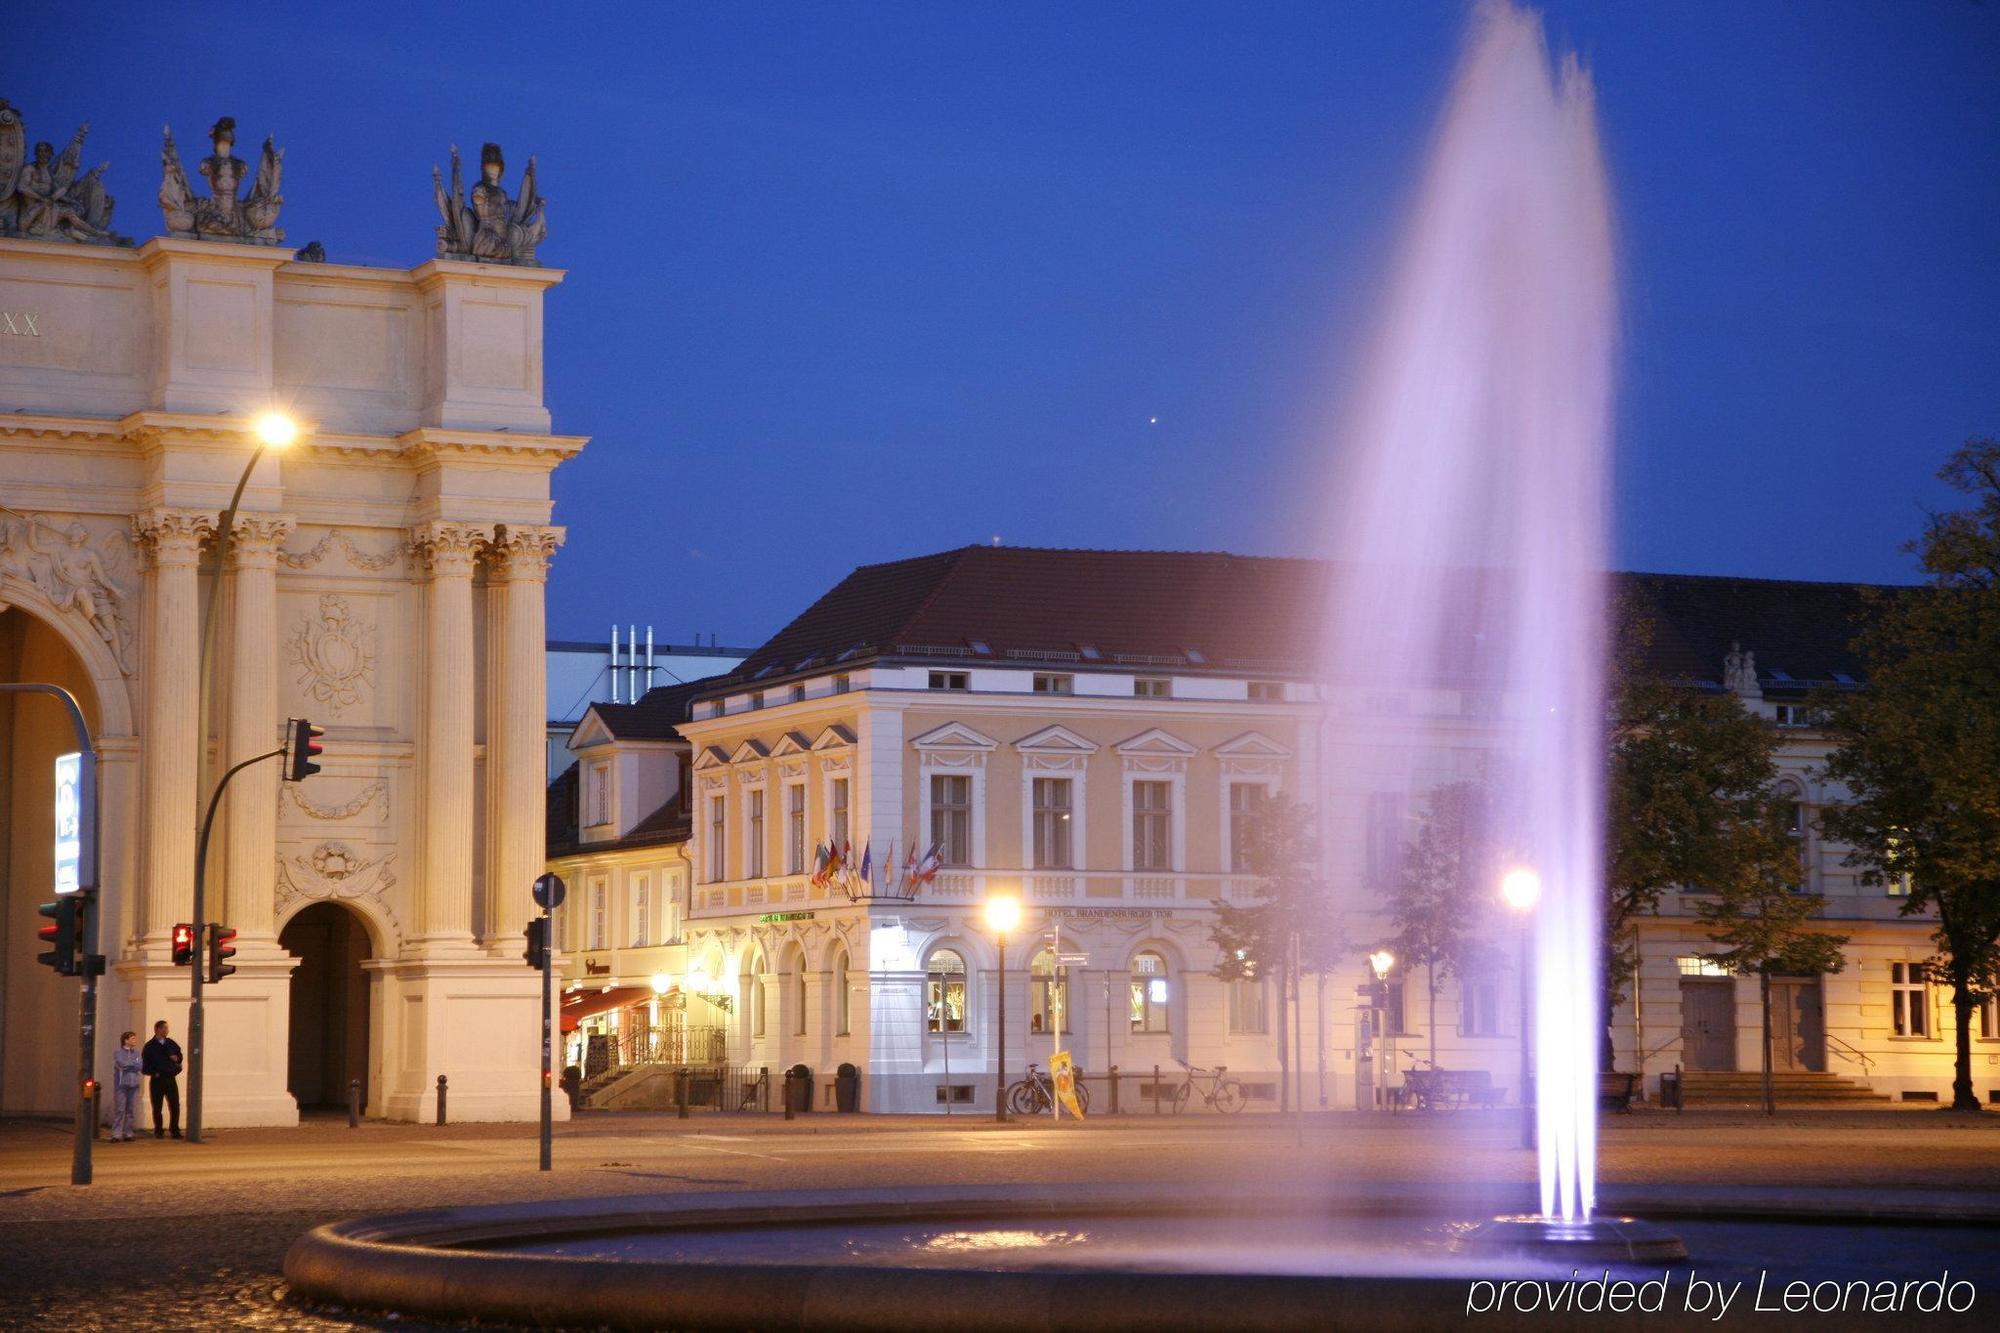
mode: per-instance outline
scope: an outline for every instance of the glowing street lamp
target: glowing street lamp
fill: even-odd
[[[1380,1025],[1383,1044],[1383,1053],[1375,1079],[1377,1094],[1376,1102],[1379,1107],[1383,1099],[1382,1094],[1388,1087],[1389,1041],[1392,1035],[1387,1012],[1387,992],[1386,977],[1395,965],[1395,956],[1385,947],[1371,953],[1367,958],[1375,979],[1374,999],[1376,1020]]]
[[[251,423],[257,443],[219,520],[199,649],[197,678],[199,691],[196,764],[201,780],[197,798],[197,812],[206,799],[210,688],[209,677],[218,604],[236,513],[250,477],[266,452],[288,448],[300,433],[296,421],[280,411],[268,411]],[[203,968],[195,967],[190,982],[187,1141],[202,1142],[204,1049]],[[204,858],[198,854],[194,877],[192,911],[196,923],[206,922]]]
[[[996,934],[998,945],[998,960],[996,998],[998,1006],[998,1030],[997,1034],[995,1120],[1004,1123],[1007,1119],[1005,1111],[1006,1079],[1005,1074],[1006,1052],[1006,1025],[1005,964],[1007,935],[1018,926],[1021,916],[1021,906],[1018,898],[1011,895],[997,895],[986,900],[984,911],[986,923]]]
[[[1542,888],[1541,877],[1532,867],[1517,864],[1502,875],[1500,889],[1503,902],[1522,917],[1520,941],[1520,1069],[1519,1095],[1521,1110],[1522,1147],[1532,1152],[1536,1147],[1536,1129],[1533,1106],[1529,1093],[1531,1077],[1530,1017],[1532,1004],[1531,958],[1532,938],[1531,916],[1538,904]]]

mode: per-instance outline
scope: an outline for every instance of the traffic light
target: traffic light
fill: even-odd
[[[290,730],[288,749],[288,765],[284,780],[296,782],[321,771],[321,766],[317,761],[323,750],[319,740],[324,734],[324,728],[313,724],[305,719],[289,719],[288,723]]]
[[[79,943],[81,936],[81,894],[64,895],[55,902],[41,904],[37,912],[49,920],[38,928],[38,937],[48,949],[38,956],[38,961],[65,976],[77,975],[79,967]]]
[[[194,959],[196,948],[194,926],[190,923],[177,923],[172,928],[171,942],[172,946],[172,962],[174,966],[190,966]]]
[[[236,967],[226,961],[237,953],[233,944],[238,932],[234,929],[215,923],[208,923],[208,973],[206,979],[209,984],[215,984],[236,971]]]
[[[525,942],[524,961],[532,968],[539,970],[544,968],[548,951],[546,918],[536,917],[529,921],[524,931]]]

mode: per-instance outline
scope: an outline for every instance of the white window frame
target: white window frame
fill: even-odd
[[[1921,961],[1896,960],[1890,963],[1891,1036],[1905,1040],[1933,1040],[1937,1037],[1930,971]],[[1914,1030],[1920,1022],[1922,1030]]]
[[[1234,804],[1234,792],[1239,788],[1260,790],[1263,794],[1262,801],[1267,804],[1277,799],[1278,785],[1275,779],[1226,776],[1221,784],[1221,844],[1219,851],[1223,872],[1231,874],[1253,874],[1247,866],[1239,867],[1236,863],[1236,812]]]
[[[1291,750],[1259,732],[1251,731],[1217,746],[1215,752],[1221,769],[1218,800],[1220,840],[1217,853],[1219,870],[1229,874],[1248,874],[1234,868],[1232,854],[1235,835],[1232,790],[1237,785],[1262,785],[1267,801],[1277,799],[1283,791],[1285,767],[1292,757]]]
[[[947,940],[938,943],[924,954],[922,969],[924,978],[921,1005],[925,1036],[935,1038],[952,1038],[965,1036],[975,1032],[975,1016],[972,1004],[971,976],[972,964],[963,945]],[[936,973],[942,977],[958,976],[962,996],[960,1029],[950,1029],[941,1013],[937,1026],[933,1028],[931,1017],[933,963],[939,953],[950,952],[962,964],[958,973]],[[940,983],[940,995],[948,994],[951,985],[948,980]]]
[[[1186,870],[1187,803],[1186,798],[1187,762],[1196,752],[1195,747],[1159,728],[1152,728],[1115,746],[1122,759],[1120,844],[1123,870],[1128,874],[1180,874]],[[1134,839],[1134,786],[1135,781],[1167,781],[1170,785],[1170,832],[1171,866],[1167,870],[1137,870]]]
[[[1171,957],[1158,947],[1142,946],[1134,951],[1127,965],[1128,988],[1127,1027],[1131,1035],[1147,1036],[1168,1035],[1174,1031],[1173,1009],[1175,973]],[[1130,1003],[1133,979],[1143,975],[1147,978],[1141,1011],[1145,1016],[1145,1027],[1131,1022]],[[1138,972],[1137,967],[1141,956],[1150,956],[1158,959],[1162,970],[1156,974]],[[1165,999],[1153,999],[1154,981],[1164,981],[1166,988]],[[1156,1012],[1161,1015],[1160,1026],[1152,1026],[1152,1015]]]
[[[611,778],[611,764],[607,761],[595,761],[588,766],[586,786],[587,816],[584,822],[587,828],[603,827],[614,822],[610,796]]]
[[[917,837],[928,841],[932,832],[932,776],[971,776],[971,868],[987,866],[986,774],[988,756],[998,743],[961,723],[954,721],[943,724],[908,742],[918,753],[918,792],[919,800]]]
[[[1181,869],[1181,856],[1178,844],[1184,836],[1179,815],[1182,803],[1173,778],[1163,775],[1140,775],[1129,778],[1126,785],[1128,810],[1127,833],[1129,866],[1134,872],[1144,874],[1171,874]],[[1136,851],[1141,842],[1138,833],[1137,817],[1141,813],[1162,818],[1167,822],[1161,851],[1165,854],[1166,864],[1139,865]],[[1163,791],[1165,796],[1164,810],[1148,807],[1142,809],[1136,801],[1136,789],[1140,784]]]
[[[978,795],[971,773],[946,771],[929,773],[926,778],[926,803],[928,810],[923,836],[940,851],[941,865],[948,868],[968,869],[982,864],[974,849],[974,827],[977,822]],[[964,812],[964,847],[953,849],[948,838],[940,836],[938,820],[948,811],[955,811],[962,808]],[[939,784],[964,783],[965,802],[963,806],[943,804],[938,798]]]
[[[844,767],[838,770],[830,770],[826,775],[826,807],[825,828],[826,840],[829,846],[838,841],[851,842],[852,826],[852,799],[853,785],[851,772]],[[844,828],[835,822],[837,818],[845,822]]]
[[[1053,950],[1041,948],[1029,959],[1028,976],[1028,1005],[1023,1030],[1031,1037],[1071,1033],[1072,1025],[1070,968],[1055,961]],[[1046,1023],[1038,1029],[1035,1024],[1038,1009],[1045,1013],[1054,1008],[1059,1018],[1058,1025],[1052,1030]],[[1041,972],[1044,958],[1049,970]]]
[[[1021,828],[1020,863],[1025,867],[1058,874],[1065,870],[1075,872],[1088,868],[1087,816],[1088,800],[1088,777],[1091,757],[1099,748],[1097,744],[1065,727],[1049,726],[1013,743],[1021,762]],[[1066,778],[1071,781],[1070,862],[1069,867],[1035,867],[1035,779]]]
[[[766,870],[767,817],[768,811],[765,799],[766,785],[762,780],[742,786],[741,792],[743,811],[743,879],[764,878]]]
[[[785,804],[786,875],[806,874],[810,858],[809,817],[806,782],[799,780],[784,784]]]
[[[841,948],[834,956],[832,971],[832,979],[836,989],[835,1006],[836,1036],[850,1035],[852,1010],[850,985],[851,957],[847,949]]]
[[[653,881],[650,873],[637,873],[632,876],[628,889],[630,912],[630,947],[649,947],[654,943],[653,932],[656,928],[653,910]]]
[[[1069,696],[1075,694],[1073,673],[1047,672],[1037,672],[1032,674],[1031,693],[1050,695]]]
[[[708,794],[708,814],[706,827],[708,832],[707,883],[727,882],[728,877],[727,853],[728,799],[725,791],[713,791]]]
[[[603,875],[594,875],[586,884],[588,911],[586,949],[595,951],[608,949],[610,936],[608,878]]]
[[[1231,1036],[1266,1035],[1270,1032],[1270,999],[1268,983],[1262,977],[1237,977],[1227,983],[1227,1031]],[[1255,997],[1254,1024],[1246,1002],[1251,996]]]

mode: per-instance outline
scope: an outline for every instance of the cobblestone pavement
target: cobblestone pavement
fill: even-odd
[[[294,1130],[216,1131],[204,1145],[149,1140],[96,1147],[96,1184],[68,1187],[69,1140],[63,1126],[33,1122],[0,1123],[0,1327],[60,1326],[77,1329],[427,1329],[421,1323],[304,1309],[283,1300],[282,1257],[294,1238],[317,1224],[353,1215],[427,1207],[640,1193],[1067,1181],[1086,1197],[1090,1182],[1179,1180],[1192,1193],[1418,1187],[1472,1208],[1523,1195],[1534,1174],[1511,1115],[1466,1112],[1440,1117],[1319,1114],[1299,1126],[1275,1116],[1097,1119],[1085,1125],[999,1124],[977,1118],[747,1117],[595,1116],[559,1127],[553,1173],[536,1172],[533,1127],[368,1124],[351,1132],[342,1120],[310,1122]],[[1797,1112],[1770,1119],[1746,1113],[1635,1114],[1606,1122],[1600,1172],[1608,1193],[1645,1187],[1780,1192],[1819,1186],[1897,1192],[1946,1207],[1977,1194],[2000,1195],[2000,1116],[1964,1117],[1905,1111]]]

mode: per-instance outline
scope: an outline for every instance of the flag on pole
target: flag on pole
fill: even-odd
[[[872,883],[872,839],[864,842],[864,850],[859,869],[859,876],[864,883]]]

